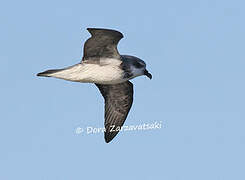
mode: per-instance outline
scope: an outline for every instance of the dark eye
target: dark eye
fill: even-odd
[[[142,68],[143,66],[143,65],[137,62],[135,62],[134,65],[136,68]]]

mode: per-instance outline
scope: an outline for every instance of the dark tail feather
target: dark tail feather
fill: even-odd
[[[51,77],[49,76],[52,74],[58,72],[64,69],[55,69],[53,70],[48,70],[37,74],[37,76]]]

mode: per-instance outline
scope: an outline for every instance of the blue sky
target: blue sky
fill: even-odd
[[[244,1],[238,0],[202,0],[142,1],[56,1],[24,1],[1,1],[0,12],[0,60],[1,73],[0,100],[1,117],[0,136],[0,179],[9,180],[19,179],[34,180],[122,179],[217,180],[244,180],[245,152],[245,110],[244,60],[245,24]],[[125,35],[118,47],[120,53],[138,56],[146,62],[148,70],[154,75],[151,81],[145,77],[139,77],[133,80],[135,92],[134,103],[125,125],[135,125],[145,123],[162,122],[163,128],[154,130],[122,132],[110,143],[106,144],[101,133],[91,135],[74,133],[77,127],[103,127],[103,99],[94,85],[69,82],[50,78],[39,78],[34,75],[44,70],[55,68],[62,68],[79,62],[82,56],[83,43],[90,36],[86,29],[88,27],[100,27],[120,30]]]

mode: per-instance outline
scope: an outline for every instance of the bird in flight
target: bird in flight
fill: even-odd
[[[61,69],[54,69],[45,71],[37,74],[36,76],[53,77],[70,81],[85,83],[94,83],[98,88],[104,98],[105,104],[105,112],[104,116],[105,120],[104,124],[105,128],[104,137],[107,144],[118,134],[126,119],[133,102],[133,85],[129,80],[142,75],[146,75],[151,80],[152,76],[146,69],[146,65],[144,61],[136,57],[127,55],[120,55],[117,49],[118,42],[123,38],[123,34],[118,31],[109,29],[93,28],[86,28],[92,36],[84,43],[83,56],[82,61],[79,63],[69,67]]]

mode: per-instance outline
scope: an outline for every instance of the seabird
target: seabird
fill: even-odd
[[[48,70],[37,74],[37,76],[52,77],[58,78],[70,81],[85,83],[95,83],[104,98],[105,104],[105,114],[104,116],[105,120],[104,124],[105,128],[104,136],[106,143],[110,142],[118,133],[123,125],[126,119],[133,102],[133,85],[129,80],[138,76],[145,75],[151,80],[152,76],[146,69],[146,65],[144,61],[136,57],[127,55],[120,55],[117,49],[118,42],[123,38],[123,34],[118,31],[109,29],[93,28],[86,28],[92,36],[85,42],[84,46],[83,57],[81,62],[75,65],[65,68]]]

